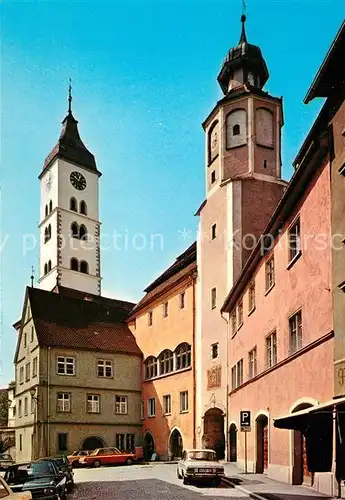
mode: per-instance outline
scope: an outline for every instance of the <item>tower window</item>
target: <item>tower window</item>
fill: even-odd
[[[79,231],[78,224],[75,222],[74,221],[71,225],[71,236],[74,238],[79,238]]]
[[[215,171],[212,171],[211,176],[211,184],[214,184],[216,180],[216,175]]]
[[[79,269],[78,260],[76,258],[72,258],[70,262],[70,264],[71,270],[78,271]]]
[[[48,214],[48,205],[45,205],[45,216],[49,215]]]
[[[52,210],[52,200],[50,200],[49,205],[49,214]]]
[[[47,243],[51,238],[51,226],[50,224],[45,228],[44,237],[44,243]]]
[[[233,134],[234,136],[239,135],[240,135],[240,126],[241,125],[237,124],[233,126]]]
[[[86,215],[87,215],[87,205],[85,201],[81,201],[80,204],[80,213]]]
[[[264,168],[267,168],[267,160],[264,160]]]
[[[77,202],[75,198],[73,196],[70,200],[70,210],[77,212]]]
[[[87,240],[87,231],[85,226],[83,225],[81,225],[79,229],[79,238],[82,240]]]
[[[85,261],[81,261],[80,266],[80,271],[81,273],[88,274],[88,263]]]
[[[46,262],[44,265],[44,275],[46,275],[48,271],[48,266]]]
[[[52,268],[52,264],[50,259],[48,262],[48,272],[50,272]]]

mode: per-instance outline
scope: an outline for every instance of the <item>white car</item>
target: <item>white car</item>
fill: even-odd
[[[196,481],[207,480],[212,480],[215,484],[219,484],[224,476],[224,466],[218,462],[215,451],[207,449],[191,449],[183,452],[181,460],[177,463],[177,475],[179,479],[183,479],[183,483],[186,484]]]
[[[3,478],[3,477],[0,476],[0,499],[4,498],[7,500],[32,500],[32,496],[31,492],[27,491],[28,492],[23,492],[13,493],[11,489]]]

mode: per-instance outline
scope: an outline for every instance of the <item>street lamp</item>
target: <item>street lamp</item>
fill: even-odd
[[[37,393],[36,387],[32,387],[30,390],[30,394],[33,402],[35,403],[34,416],[33,428],[32,441],[32,448],[31,452],[32,454],[32,458],[36,458],[37,438],[37,416],[38,414],[37,409],[39,397]]]
[[[36,388],[34,387],[30,389],[30,393],[33,400],[34,400],[37,404],[38,398],[39,400],[38,395],[36,395]]]

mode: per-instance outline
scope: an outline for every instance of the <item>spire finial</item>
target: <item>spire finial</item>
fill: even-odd
[[[245,0],[242,0],[242,14],[241,16],[242,30],[240,39],[239,44],[244,43],[248,42],[247,41],[245,29],[246,16],[245,11],[246,13],[246,5]]]
[[[68,113],[71,114],[72,112],[71,108],[72,98],[72,84],[71,86],[72,81],[70,77],[69,79],[69,84],[68,101]]]
[[[34,283],[34,268],[35,267],[31,266],[31,278],[30,276],[31,282],[31,287],[33,287]]]

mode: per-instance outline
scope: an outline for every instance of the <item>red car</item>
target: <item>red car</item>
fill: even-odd
[[[134,453],[128,453],[119,451],[117,448],[98,448],[93,451],[90,455],[82,457],[79,460],[80,466],[97,467],[108,465],[114,465],[118,464],[125,465],[123,464],[130,465],[137,459]]]

